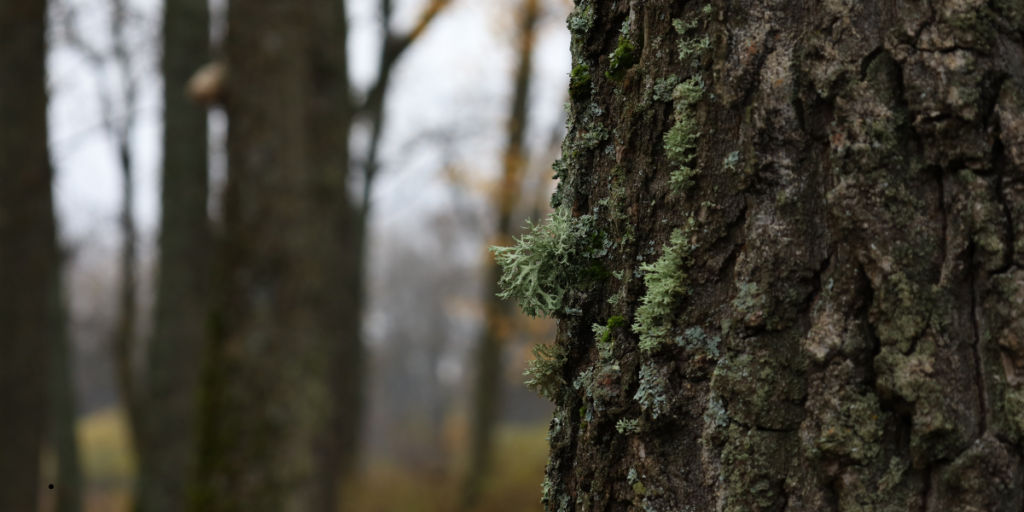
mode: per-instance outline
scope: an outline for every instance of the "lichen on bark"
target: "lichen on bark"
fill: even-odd
[[[568,286],[556,344],[565,351],[561,375],[579,386],[563,386],[556,399],[545,501],[547,510],[893,511],[916,510],[1020,510],[1023,506],[1020,452],[1024,436],[1024,277],[1024,113],[1021,90],[1024,57],[1019,2],[952,2],[925,0],[893,6],[884,2],[764,3],[717,1],[710,4],[580,0],[571,18],[573,63],[590,68],[589,93],[572,97],[554,204],[576,216],[589,215],[608,244],[607,253],[593,258],[607,273],[581,287]],[[625,26],[637,61],[626,69],[612,61]],[[608,317],[623,317],[633,329],[606,329]],[[680,165],[701,173],[683,177]]]

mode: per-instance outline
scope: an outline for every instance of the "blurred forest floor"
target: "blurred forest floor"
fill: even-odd
[[[456,509],[465,457],[458,448],[466,445],[467,426],[464,421],[454,420],[446,427],[445,443],[451,453],[451,468],[443,474],[418,473],[391,463],[369,460],[360,479],[352,483],[347,493],[344,509],[362,512],[442,512]],[[81,450],[83,476],[85,480],[84,512],[128,512],[131,501],[131,488],[136,469],[134,458],[128,448],[125,416],[120,408],[107,408],[84,417],[78,421],[77,434]],[[503,425],[499,427],[493,476],[485,487],[480,505],[476,510],[480,512],[541,512],[540,495],[547,455],[547,423],[533,425]],[[44,496],[42,511],[49,510],[47,501]],[[46,454],[43,458],[52,459],[52,454]]]

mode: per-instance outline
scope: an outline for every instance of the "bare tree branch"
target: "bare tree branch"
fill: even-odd
[[[450,0],[431,0],[413,29],[405,35],[397,35],[392,30],[390,21],[392,5],[390,0],[381,0],[382,26],[385,33],[379,64],[378,78],[368,94],[363,104],[358,106],[357,111],[367,117],[371,125],[371,132],[369,145],[364,165],[364,177],[361,215],[364,220],[369,212],[369,201],[372,182],[379,167],[378,154],[383,122],[384,95],[390,80],[391,72],[398,59],[411,43],[416,40],[443,9],[450,4]]]

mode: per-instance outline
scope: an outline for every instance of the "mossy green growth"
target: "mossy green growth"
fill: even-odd
[[[568,289],[595,274],[597,268],[591,260],[607,253],[601,242],[602,237],[593,227],[594,218],[588,215],[573,217],[568,209],[562,207],[548,216],[547,223],[535,224],[527,220],[529,233],[524,235],[511,247],[490,247],[497,261],[504,269],[500,284],[503,292],[498,295],[503,298],[516,300],[523,312],[531,316],[548,316],[563,311],[563,298]]]
[[[610,62],[609,69],[605,74],[608,79],[617,81],[623,79],[627,70],[634,66],[638,60],[636,49],[634,45],[630,40],[628,28],[628,20],[623,24],[616,49],[610,56]]]
[[[611,342],[612,329],[618,327],[628,325],[623,316],[614,316],[608,319],[607,326],[603,326],[596,324],[593,326],[595,334],[597,335],[599,343],[607,343]]]
[[[578,99],[587,96],[590,92],[591,78],[589,65],[581,64],[574,67],[570,74],[569,96],[573,99]]]
[[[672,97],[674,101],[675,118],[676,122],[664,136],[664,147],[669,160],[678,167],[670,174],[670,185],[674,192],[680,193],[684,192],[693,184],[693,180],[700,171],[690,166],[697,148],[697,140],[701,134],[696,117],[692,107],[702,98],[705,85],[701,75],[697,75],[677,85],[673,91]]]
[[[627,474],[627,481],[631,486],[636,496],[641,497],[646,494],[646,487],[640,480],[639,476],[634,468],[630,468],[629,472]]]
[[[646,354],[654,353],[668,338],[668,334],[671,327],[672,311],[678,299],[689,292],[687,270],[692,263],[691,256],[694,247],[689,240],[694,228],[694,221],[691,216],[685,229],[678,229],[673,232],[661,258],[652,264],[645,264],[640,267],[646,274],[644,278],[647,289],[641,305],[636,312],[632,330],[640,336],[639,348]]]
[[[561,374],[566,360],[566,350],[559,345],[538,344],[531,350],[536,359],[529,362],[528,367],[523,375],[528,378],[525,383],[528,388],[541,396],[553,401],[555,400],[559,391],[567,384]]]

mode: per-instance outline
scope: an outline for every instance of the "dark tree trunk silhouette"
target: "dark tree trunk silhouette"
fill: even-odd
[[[532,385],[556,402],[543,498],[546,510],[905,511],[1021,510],[1024,500],[1021,446],[1024,434],[1024,236],[1024,20],[1019,2],[701,2],[580,0],[568,21],[572,36],[571,110],[558,173],[561,183],[552,201],[558,212],[517,249],[501,250],[506,290],[530,310],[559,316],[558,337],[530,370]]]
[[[198,511],[263,511],[312,510],[323,497],[317,494],[320,454],[333,410],[329,374],[344,327],[341,313],[351,308],[345,293],[341,239],[347,208],[343,170],[347,129],[344,110],[348,94],[344,71],[344,45],[333,44],[343,19],[340,3],[317,0],[243,0],[230,3],[226,53],[229,72],[229,176],[224,205],[224,235],[214,279],[215,315],[213,336],[207,352],[201,403],[199,469],[190,509]]]
[[[40,448],[47,425],[48,395],[48,361],[51,343],[58,334],[53,317],[59,287],[56,238],[51,190],[51,170],[47,148],[45,52],[46,1],[27,0],[0,4],[0,327],[0,446],[0,512],[36,511],[38,494],[46,489],[38,480]]]
[[[186,488],[195,460],[195,430],[200,360],[208,332],[208,287],[211,247],[207,210],[208,184],[207,167],[208,149],[206,108],[186,97],[186,86],[193,73],[207,62],[209,51],[209,8],[207,0],[167,0],[164,13],[163,42],[164,112],[162,207],[160,240],[160,258],[153,332],[148,349],[145,380],[141,385],[141,421],[138,439],[139,467],[136,501],[137,512],[175,512],[183,509],[186,502]]]
[[[450,0],[430,0],[414,28],[407,34],[396,33],[391,24],[392,0],[380,0],[381,20],[384,39],[378,63],[378,76],[362,103],[354,104],[349,96],[345,96],[346,105],[341,113],[344,133],[337,135],[347,137],[352,123],[360,118],[370,124],[370,138],[362,168],[363,178],[362,202],[348,206],[342,226],[342,259],[340,263],[345,273],[342,286],[337,292],[345,295],[349,305],[337,314],[343,328],[337,352],[331,366],[332,400],[334,404],[328,435],[324,440],[319,455],[316,512],[337,512],[340,485],[351,480],[359,458],[359,442],[363,425],[365,381],[365,348],[362,342],[362,317],[365,294],[365,253],[367,245],[368,221],[372,205],[370,198],[373,183],[380,165],[379,147],[385,119],[384,107],[392,70],[405,50],[418,38]],[[345,176],[355,171],[349,165],[348,144],[324,139],[322,152],[327,155],[335,151],[346,151],[335,156]],[[342,54],[338,57],[343,60],[348,30],[342,11],[331,42]],[[339,88],[348,91],[347,75],[339,76]],[[340,69],[347,70],[347,65],[341,64]]]
[[[79,512],[82,508],[82,479],[77,442],[75,433],[77,416],[75,396],[72,376],[70,339],[67,331],[68,319],[63,290],[62,272],[64,257],[60,256],[55,262],[57,277],[52,284],[54,288],[51,298],[50,322],[53,328],[50,350],[49,365],[49,404],[48,433],[49,441],[57,455],[58,468],[57,481],[46,483],[55,485],[53,491],[56,495],[56,512]]]

